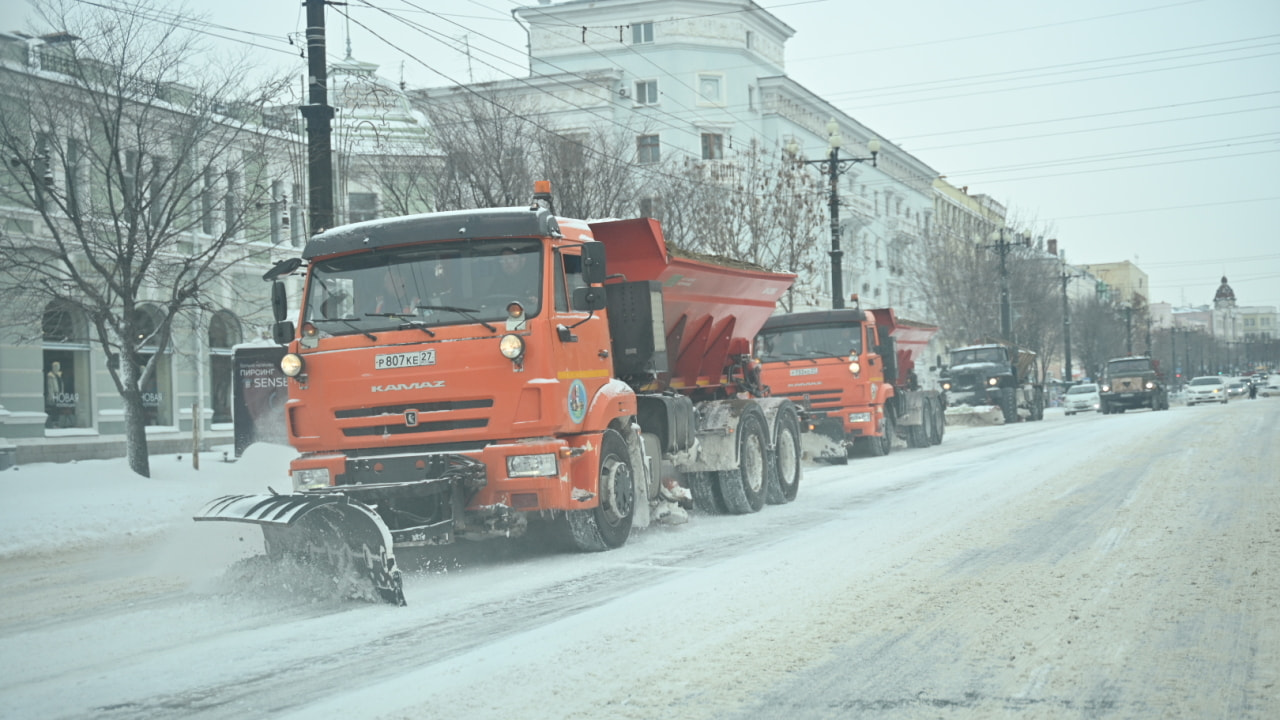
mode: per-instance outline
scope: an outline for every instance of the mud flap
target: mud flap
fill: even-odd
[[[262,527],[267,555],[274,559],[287,556],[300,558],[341,574],[354,574],[368,579],[382,601],[401,606],[405,605],[401,574],[393,554],[393,543],[389,529],[373,509],[358,501],[339,494],[314,495],[292,494],[288,495],[229,495],[212,500],[193,519],[197,521],[224,521],[253,523]]]

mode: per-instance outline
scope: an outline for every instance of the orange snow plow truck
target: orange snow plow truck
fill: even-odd
[[[681,256],[666,245],[657,221],[645,219],[585,223],[554,216],[548,187],[540,183],[532,206],[425,214],[377,220],[335,228],[310,238],[301,257],[279,261],[271,271],[275,340],[288,346],[281,365],[290,382],[286,418],[289,441],[301,454],[291,463],[292,493],[218,497],[194,519],[250,522],[262,526],[268,556],[301,555],[368,577],[383,601],[405,603],[394,549],[523,534],[533,522],[574,550],[601,551],[622,546],[634,526],[686,520],[690,506],[712,513],[746,514],[794,499],[801,478],[799,413],[788,399],[766,397],[750,343],[795,277],[726,261]],[[296,324],[288,318],[283,277],[305,268],[305,284]]]
[[[856,294],[851,308],[780,314],[769,317],[756,340],[756,355],[762,363],[763,382],[779,396],[791,399],[803,407],[803,419],[812,431],[806,449],[815,459],[842,464],[859,448],[873,456],[887,456],[900,433],[911,447],[922,448],[941,443],[945,430],[943,397],[922,375],[937,368],[918,368],[938,327],[897,318],[892,308],[859,309]]]

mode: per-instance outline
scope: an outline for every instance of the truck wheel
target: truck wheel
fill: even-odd
[[[635,510],[636,494],[635,478],[627,445],[617,431],[610,429],[604,432],[601,443],[599,477],[599,504],[594,509],[569,511],[564,514],[572,545],[580,551],[595,552],[616,548],[625,544],[631,529]]]
[[[788,405],[780,408],[775,419],[774,436],[773,468],[767,488],[766,501],[770,504],[784,504],[795,499],[802,473],[799,420],[794,408]]]
[[[719,485],[713,472],[694,471],[683,474],[694,500],[695,508],[708,514],[724,514],[728,512],[720,492]]]
[[[883,435],[879,437],[873,437],[865,439],[867,449],[872,457],[883,457],[891,453],[892,443],[896,428],[892,412],[887,405],[884,409],[883,424]]]
[[[1001,407],[1005,424],[1010,424],[1018,422],[1017,406],[1016,401],[1016,392],[1014,388],[1001,388]]]
[[[935,401],[929,404],[929,411],[933,417],[930,441],[932,445],[937,445],[942,442],[945,432],[945,409],[941,402]]]
[[[744,514],[757,512],[764,506],[766,478],[770,471],[768,465],[769,459],[766,424],[763,414],[753,403],[739,418],[736,434],[738,446],[738,468],[716,472],[716,480],[727,510],[733,514]]]

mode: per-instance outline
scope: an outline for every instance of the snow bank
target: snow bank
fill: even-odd
[[[225,494],[265,492],[268,484],[283,492],[289,488],[287,468],[296,451],[284,446],[255,444],[237,462],[223,462],[221,452],[201,454],[201,470],[193,469],[190,455],[158,455],[151,457],[151,478],[140,477],[129,470],[126,459],[19,465],[0,473],[0,491],[5,499],[0,505],[0,557],[85,546],[123,538],[153,535],[191,521],[192,514],[212,498]]]

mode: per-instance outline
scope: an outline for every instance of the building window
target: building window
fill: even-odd
[[[214,220],[214,215],[216,207],[215,193],[216,181],[216,171],[208,166],[204,171],[203,184],[200,201],[201,205],[201,231],[206,235],[213,235],[215,231]]]
[[[229,169],[225,174],[226,191],[223,200],[224,221],[225,225],[224,230],[227,236],[232,237],[238,234],[241,217],[239,196],[240,192],[240,177],[238,172]]]
[[[750,50],[754,48],[754,34],[752,30],[747,30],[745,34],[745,47]]]
[[[144,345],[138,354],[138,361],[144,368],[153,355],[159,354],[154,374],[141,388],[145,423],[149,426],[175,427],[173,400],[172,348],[155,346],[160,325],[164,320],[162,312],[155,305],[145,304],[137,307],[133,320],[134,327]]]
[[[642,164],[651,163],[657,163],[660,159],[659,135],[642,135],[637,137],[637,162]]]
[[[756,111],[756,90],[755,86],[748,86],[748,107],[749,111]]]
[[[211,421],[215,424],[233,423],[232,408],[232,387],[234,379],[233,356],[233,347],[242,340],[239,322],[230,312],[221,311],[214,314],[208,327],[210,400],[212,415]]]
[[[89,360],[90,353],[87,317],[78,308],[56,301],[46,306],[42,319],[43,341],[43,391],[46,416],[45,427],[49,429],[91,428],[89,380],[91,376]]]
[[[723,159],[723,135],[715,133],[701,133],[702,160],[719,160]]]
[[[663,206],[661,197],[655,196],[641,198],[639,205],[639,213],[641,217],[650,218],[661,221],[663,218]]]
[[[348,208],[349,222],[360,222],[377,219],[377,193],[348,193]]]
[[[723,76],[719,74],[699,74],[697,83],[699,104],[707,104],[718,105],[723,104]]]
[[[658,103],[657,80],[641,80],[635,82],[635,103],[641,105],[649,105]]]
[[[632,44],[646,44],[653,43],[653,22],[648,22],[636,23],[631,25],[632,31]]]

